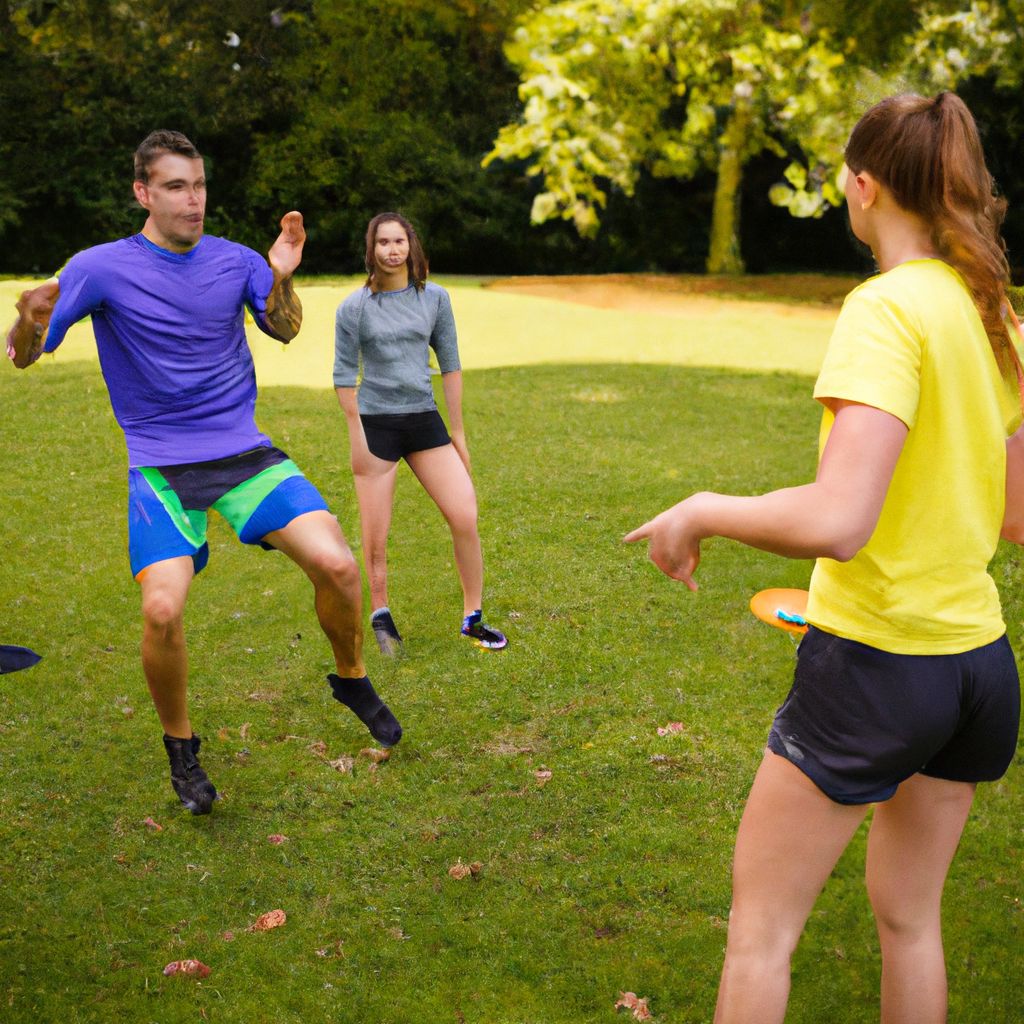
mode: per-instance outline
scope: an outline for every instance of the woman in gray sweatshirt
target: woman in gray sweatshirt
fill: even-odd
[[[451,531],[456,564],[465,598],[461,632],[483,648],[497,650],[507,646],[505,635],[482,622],[483,564],[477,522],[477,501],[470,474],[470,460],[462,419],[462,375],[450,298],[444,289],[427,281],[427,261],[413,226],[400,214],[388,212],[373,217],[367,229],[365,263],[368,274],[365,286],[345,299],[337,310],[334,384],[347,425],[352,468],[360,514],[364,559],[371,592],[373,630],[382,653],[394,654],[402,642],[388,603],[386,552],[399,461],[403,457],[447,521]],[[450,436],[434,399],[429,363],[431,347],[437,355],[451,430]]]

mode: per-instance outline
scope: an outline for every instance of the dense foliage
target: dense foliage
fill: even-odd
[[[860,268],[864,259],[847,241],[842,212],[803,222],[789,213],[821,213],[829,204],[829,172],[848,115],[863,106],[865,72],[881,88],[912,64],[922,87],[958,86],[979,114],[996,176],[1013,204],[1024,188],[1017,185],[1024,103],[1019,86],[1022,62],[1021,3],[913,2],[752,3],[739,0],[581,0],[546,5],[542,0],[152,0],[8,0],[0,5],[0,103],[6,114],[0,146],[0,272],[49,272],[79,248],[130,232],[142,222],[130,194],[131,152],[152,127],[174,127],[190,135],[207,157],[211,185],[208,229],[263,249],[284,209],[302,209],[311,233],[304,266],[310,271],[351,272],[360,269],[363,227],[374,212],[397,207],[417,221],[435,267],[446,270],[503,273],[701,269],[717,244],[717,269]],[[1011,212],[1007,233],[1017,264],[1024,264],[1024,217]]]

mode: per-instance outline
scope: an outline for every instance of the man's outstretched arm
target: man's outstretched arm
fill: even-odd
[[[294,290],[292,278],[301,261],[301,257],[306,235],[301,214],[294,211],[285,214],[281,221],[281,233],[269,251],[268,262],[274,274],[274,284],[266,303],[265,322],[270,334],[279,340],[286,343],[296,336],[301,326],[302,318],[301,302]]]
[[[47,330],[54,307],[59,296],[59,283],[55,280],[50,280],[35,288],[23,292],[16,305],[19,316],[8,332],[6,342],[8,355],[19,369],[24,369],[36,361],[42,353]]]

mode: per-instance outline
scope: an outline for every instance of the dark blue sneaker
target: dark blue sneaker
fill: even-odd
[[[461,630],[461,634],[474,640],[479,647],[490,650],[499,650],[505,648],[509,642],[503,633],[482,623],[482,611],[478,610],[464,618]]]
[[[399,653],[402,647],[402,639],[389,609],[387,607],[376,610],[371,617],[371,625],[379,648],[382,654],[389,657]]]

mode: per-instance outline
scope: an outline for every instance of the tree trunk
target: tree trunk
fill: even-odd
[[[735,95],[735,104],[720,140],[720,154],[712,217],[710,247],[706,267],[709,274],[739,274],[744,272],[739,233],[740,221],[740,194],[745,156],[745,144],[753,113],[751,98]]]

